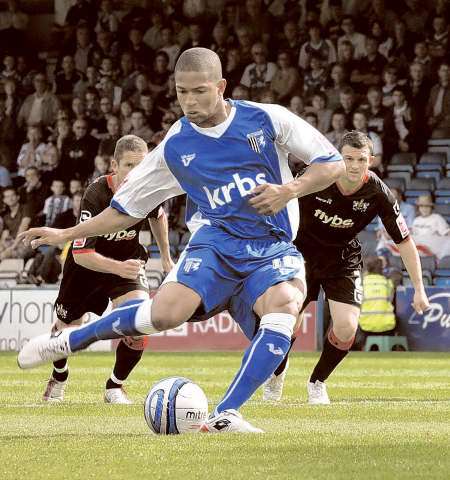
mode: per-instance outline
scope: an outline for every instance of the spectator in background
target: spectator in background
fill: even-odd
[[[143,41],[143,34],[141,30],[137,27],[132,27],[128,33],[128,39],[129,41],[126,50],[131,52],[133,55],[135,63],[137,69],[145,69],[147,65],[151,64],[153,58],[153,54],[151,48],[146,45]]]
[[[403,87],[397,86],[392,90],[393,105],[388,116],[386,117],[384,127],[384,139],[389,154],[397,152],[417,152],[419,157],[423,149],[426,138],[419,134],[421,120],[417,118],[416,112],[409,104],[404,91]]]
[[[103,96],[100,100],[100,116],[92,126],[91,135],[98,140],[105,138],[108,134],[107,127],[107,123],[109,119],[113,116],[113,108],[112,103],[109,97]]]
[[[227,60],[225,66],[223,75],[227,80],[227,91],[231,93],[238,84],[239,86],[245,67],[241,60],[241,55],[240,51],[236,48],[230,48],[227,53]]]
[[[128,98],[134,91],[136,78],[139,73],[136,69],[133,56],[131,52],[126,51],[121,54],[120,59],[120,66],[118,74],[117,83],[122,89],[122,94],[124,98]]]
[[[327,70],[324,66],[320,56],[315,54],[311,54],[310,63],[310,68],[307,69],[304,75],[303,86],[303,91],[305,98],[309,98],[314,94],[321,91],[325,91],[326,85],[328,82],[328,77]]]
[[[307,122],[315,128],[318,129],[318,119],[317,115],[313,112],[307,112],[304,114],[304,118],[306,122]]]
[[[207,40],[204,38],[205,36],[201,26],[199,23],[194,21],[189,24],[189,38],[188,42],[184,45],[183,50],[196,47],[203,47],[207,48],[208,44]]]
[[[62,118],[57,120],[56,128],[49,140],[53,142],[57,148],[58,154],[61,154],[64,142],[69,140],[72,135],[68,118]]]
[[[97,15],[93,4],[86,0],[75,0],[72,5],[68,10],[65,20],[65,24],[70,27],[75,27],[83,23],[88,25],[87,29],[88,28],[93,28],[96,22]]]
[[[1,157],[3,156],[0,153],[0,189],[2,189],[5,187],[11,186],[12,184],[11,176],[9,170],[1,163],[4,161]],[[1,228],[0,231],[1,233]]]
[[[256,38],[260,39],[264,45],[268,46],[270,43],[271,33],[273,28],[274,20],[272,16],[268,11],[262,0],[245,0],[245,10],[240,13],[240,22],[245,25],[251,25]]]
[[[84,183],[94,170],[94,160],[98,147],[98,141],[88,133],[88,124],[86,120],[79,119],[74,122],[73,127],[74,137],[63,143],[62,154],[61,159],[63,180],[66,182],[73,178],[78,178]]]
[[[57,215],[64,212],[70,208],[71,208],[71,201],[69,197],[64,194],[65,186],[62,180],[56,179],[52,181],[50,189],[53,194],[45,199],[43,213],[45,217],[45,225],[50,226],[52,225]]]
[[[359,332],[357,333],[358,343],[362,348],[368,335],[380,335],[378,334],[393,335],[396,324],[393,301],[395,292],[395,288],[391,279],[386,278],[383,274],[383,262],[381,258],[377,257],[367,257],[364,262],[365,270],[363,277],[363,300],[361,306],[361,311],[359,321]]]
[[[350,86],[350,77],[351,73],[359,67],[359,63],[354,57],[354,48],[351,42],[346,40],[342,42],[340,50],[338,55],[339,63],[342,65],[346,72],[347,84],[348,82]]]
[[[3,63],[4,69],[0,73],[0,82],[4,82],[7,80],[17,81],[19,78],[16,68],[15,56],[10,55],[6,55],[3,59]]]
[[[335,109],[334,113],[342,113],[345,117],[345,127],[347,130],[351,130],[353,125],[353,114],[356,109],[356,97],[354,92],[352,88],[347,86],[341,90],[339,98],[341,104]]]
[[[157,132],[153,136],[150,143],[156,146],[161,142],[167,133],[170,128],[177,119],[176,115],[172,111],[168,111],[163,115],[161,124],[162,128]]]
[[[408,60],[411,55],[411,45],[413,44],[413,40],[410,35],[403,20],[398,19],[395,23],[394,32],[393,45],[391,51],[391,55],[389,59],[390,64],[400,72],[405,72],[408,66]]]
[[[111,164],[110,160],[111,156],[101,155],[97,155],[94,160],[95,169],[88,181],[88,185],[93,182],[100,177],[105,175],[109,173]]]
[[[140,72],[135,78],[135,82],[134,89],[133,93],[128,99],[134,107],[139,108],[141,103],[140,97],[142,92],[149,90],[149,84],[148,77],[146,73]]]
[[[171,73],[168,68],[170,60],[166,52],[160,50],[156,55],[153,64],[153,68],[149,76],[148,88],[152,93],[154,97],[168,89],[168,80]]]
[[[375,86],[373,86],[368,89],[367,96],[367,103],[362,104],[361,107],[365,112],[367,117],[368,124],[368,128],[378,134],[382,139],[384,135],[384,125],[385,119],[390,112],[390,110],[382,105],[382,92],[380,88]]]
[[[267,60],[268,52],[266,46],[262,43],[255,43],[252,47],[251,53],[252,53],[253,62],[246,66],[240,83],[248,88],[251,93],[251,99],[257,100],[261,90],[268,87],[277,71],[277,65]]]
[[[20,128],[30,125],[42,124],[45,128],[51,126],[55,123],[57,111],[60,107],[59,101],[55,95],[48,90],[47,78],[44,73],[38,73],[33,77],[34,93],[28,96],[27,96],[18,113],[17,123]]]
[[[72,123],[74,121],[75,121],[79,119],[84,119],[85,117],[85,107],[84,103],[82,99],[78,97],[74,97],[72,98],[70,115]],[[60,118],[58,113],[58,119]]]
[[[344,33],[338,40],[338,51],[340,50],[344,41],[350,41],[354,48],[354,58],[358,60],[363,57],[366,53],[365,40],[365,35],[355,31],[355,26],[353,18],[351,15],[347,15],[342,18],[341,28]]]
[[[186,25],[184,25],[182,17],[177,14],[175,14],[170,17],[170,21],[175,41],[180,47],[180,49],[184,49],[185,46],[188,42],[190,37],[189,30]]]
[[[356,87],[360,93],[365,93],[368,87],[375,85],[379,85],[381,82],[381,74],[387,62],[385,58],[379,53],[378,48],[379,44],[377,39],[373,37],[367,36],[365,41],[366,53],[359,61],[357,68],[351,72],[351,83],[356,86]]]
[[[432,23],[432,28],[433,30],[427,39],[427,43],[430,55],[434,60],[438,62],[443,61],[443,59],[449,52],[449,29],[447,20],[443,15],[438,15],[433,18]]]
[[[120,122],[117,116],[112,115],[108,118],[106,127],[107,129],[107,134],[102,138],[100,142],[98,151],[98,155],[103,156],[111,157],[114,153],[116,143],[121,136],[120,129]]]
[[[173,69],[174,71],[175,63],[181,51],[180,45],[174,41],[173,30],[167,26],[162,29],[161,34],[161,41],[162,45],[159,50],[164,52],[168,55],[169,59],[169,63],[168,68],[172,73]]]
[[[13,109],[8,109],[7,102],[8,98],[4,99],[0,98],[0,150],[2,165],[7,168],[11,172],[16,172],[17,157],[19,152],[20,146],[18,143],[18,128],[16,122],[16,116]]]
[[[288,108],[291,112],[300,117],[302,117],[305,111],[303,98],[301,96],[295,95],[290,99],[290,100]]]
[[[332,130],[325,135],[328,140],[338,149],[340,145],[341,140],[346,131],[347,131],[346,126],[346,117],[344,113],[335,111],[332,116],[331,122]]]
[[[434,204],[430,193],[418,196],[416,203],[418,213],[412,224],[412,233],[414,237],[435,236],[433,235],[442,236],[450,236],[450,228],[447,222],[443,216],[437,213],[433,213]]]
[[[332,110],[327,108],[327,99],[325,94],[321,92],[318,92],[312,95],[312,106],[306,108],[306,112],[312,112],[316,114],[318,119],[318,130],[324,134],[328,132],[330,128],[331,124]]]
[[[64,55],[62,62],[61,69],[55,74],[53,91],[59,98],[62,102],[66,102],[70,101],[75,86],[82,78],[81,74],[75,70],[75,64],[73,58],[69,55]]]
[[[25,50],[25,34],[29,21],[28,15],[21,11],[19,6],[19,2],[15,0],[7,0],[7,10],[0,12],[0,48],[10,53],[17,53]]]
[[[95,89],[98,83],[98,72],[95,66],[88,66],[85,73],[85,78],[82,77],[74,86],[73,91],[73,96],[81,98],[85,98],[85,95],[88,88],[92,88]]]
[[[427,78],[430,78],[431,74],[431,69],[432,59],[428,51],[428,47],[425,41],[417,41],[414,46],[414,52],[415,56],[413,59],[413,63],[417,63],[421,64],[424,68],[424,73]]]
[[[241,25],[236,28],[236,32],[238,43],[237,48],[239,52],[240,58],[243,65],[247,65],[251,63],[254,59],[252,53],[253,45],[254,43],[253,38],[254,36],[252,31],[249,26]]]
[[[128,101],[123,101],[120,106],[120,115],[121,135],[126,135],[130,133],[132,127],[131,120],[131,116],[133,111],[131,103]]]
[[[291,97],[300,87],[300,77],[297,69],[292,66],[292,60],[288,51],[279,51],[277,59],[277,67],[278,69],[271,81],[270,88],[276,94],[278,103],[286,104]]]
[[[131,129],[129,133],[137,136],[143,139],[146,143],[150,143],[154,133],[151,129],[146,123],[145,118],[143,113],[141,109],[136,109],[132,111],[131,120]]]
[[[394,44],[392,37],[388,35],[384,29],[384,24],[377,20],[371,22],[370,31],[371,36],[377,40],[378,44],[378,52],[387,60],[389,60],[391,56],[391,52]],[[394,22],[392,25],[392,30],[393,28]]]
[[[250,97],[250,93],[248,88],[243,85],[238,85],[233,89],[231,97],[235,100],[248,100]]]
[[[149,47],[156,51],[158,51],[162,46],[162,35],[163,21],[163,17],[160,11],[156,9],[152,9],[150,18],[151,22],[151,25],[146,31],[143,38],[143,42]]]
[[[19,176],[24,176],[27,168],[33,166],[39,165],[41,162],[41,158],[46,148],[45,144],[42,140],[42,131],[39,125],[27,127],[27,142],[22,145],[17,160],[17,171]]]
[[[431,130],[431,138],[435,139],[442,138],[450,138],[450,67],[448,63],[442,63],[439,67],[438,73],[439,81],[437,84],[432,87],[427,105],[426,112],[428,119],[428,124]]]
[[[95,30],[97,32],[105,31],[114,34],[118,31],[119,20],[114,10],[113,4],[111,0],[102,0],[100,3]]]
[[[72,198],[75,194],[83,191],[83,188],[81,180],[77,179],[70,179],[69,186],[69,193]]]
[[[290,20],[286,21],[283,27],[283,34],[279,43],[279,51],[286,51],[290,53],[291,59],[295,60],[299,59],[300,51],[302,45],[300,41],[300,36],[298,31],[298,27],[297,23],[293,20],[289,19]]]
[[[308,29],[309,41],[303,44],[301,48],[298,61],[298,65],[305,71],[310,68],[310,62],[313,55],[318,56],[324,65],[335,63],[337,58],[335,48],[329,39],[322,39],[322,28],[319,22],[313,22],[309,24]]]
[[[101,115],[100,110],[99,99],[99,95],[97,89],[90,87],[86,89],[84,100],[85,108],[85,117],[89,123],[94,125],[100,118]]]
[[[113,112],[117,112],[119,110],[122,99],[122,88],[115,84],[112,77],[104,76],[99,79],[100,81],[98,87],[99,92],[101,97],[105,97],[109,99],[111,103]]]
[[[393,93],[394,89],[398,86],[398,71],[395,67],[387,65],[385,69],[383,70],[382,101],[383,106],[388,107],[392,107],[394,102],[393,97]]]
[[[3,230],[0,237],[0,261],[9,258],[23,258],[30,251],[22,242],[17,239],[17,236],[28,229],[30,225],[32,216],[26,205],[20,203],[20,198],[15,189],[11,187],[6,187],[3,191],[2,195],[3,203],[6,207],[6,213],[2,215]]]
[[[76,35],[75,44],[71,48],[67,49],[66,54],[71,55],[74,59],[75,65],[75,69],[80,72],[85,73],[89,64],[91,63],[91,59],[93,52],[94,46],[91,40],[91,36],[90,29],[86,25],[80,24],[76,29]]]
[[[426,24],[428,20],[429,14],[428,5],[424,6],[419,0],[405,0],[406,7],[406,11],[403,13],[402,18],[404,20],[407,31],[417,36],[422,35],[426,28]]]
[[[373,25],[376,21],[381,27],[385,27],[387,32],[391,35],[393,34],[395,23],[397,19],[397,15],[393,9],[386,8],[386,4],[385,0],[372,0],[369,7],[365,13],[365,17],[372,21],[372,31],[373,29]]]
[[[25,174],[25,183],[17,190],[20,198],[20,202],[26,205],[31,216],[31,226],[38,226],[42,225],[44,221],[43,210],[46,199],[49,193],[48,185],[44,184],[41,180],[41,174],[37,167],[31,166],[26,169]]]
[[[55,144],[48,143],[43,154],[41,158],[41,163],[37,166],[41,174],[41,180],[44,185],[51,185],[52,181],[58,178],[60,173],[61,167],[59,162],[60,160],[60,154]]]
[[[140,100],[140,104],[137,106],[142,110],[146,123],[153,131],[157,131],[160,127],[161,123],[161,117],[160,112],[155,109],[155,102],[153,98],[151,90],[146,90],[141,93]]]
[[[222,65],[225,65],[227,58],[227,53],[230,47],[228,27],[224,24],[219,22],[214,26],[212,33],[212,37],[213,43],[211,44],[210,49],[216,52],[219,57],[221,61]]]
[[[342,88],[347,85],[348,73],[343,65],[339,63],[336,63],[331,66],[330,76],[331,82],[324,91],[327,97],[327,104],[330,109],[334,110],[339,107],[340,103],[339,99]]]
[[[420,119],[425,115],[427,104],[430,94],[430,87],[428,82],[425,78],[425,71],[424,66],[420,63],[412,63],[409,67],[409,77],[405,86],[405,94],[416,111]]]
[[[368,123],[366,113],[362,110],[356,110],[353,115],[353,125],[355,130],[362,132],[372,141],[373,147],[373,154],[372,161],[370,165],[370,169],[373,170],[380,176],[384,170],[383,165],[383,147],[381,139],[378,134],[368,129]]]

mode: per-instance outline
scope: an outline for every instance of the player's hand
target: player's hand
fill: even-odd
[[[279,185],[267,183],[257,186],[251,193],[252,197],[249,201],[250,205],[256,209],[260,213],[266,215],[271,215],[275,214],[285,207],[288,201],[292,198],[284,185]]]
[[[169,273],[174,266],[175,265],[170,256],[167,258],[161,258],[161,261],[164,274],[165,273]]]
[[[67,234],[65,229],[58,229],[47,227],[39,227],[37,228],[32,228],[18,235],[18,240],[23,242],[25,245],[30,246],[35,249],[42,245],[46,245],[57,246],[65,243],[68,239]]]
[[[118,275],[123,278],[135,280],[138,276],[142,269],[142,261],[134,259],[129,259],[122,262],[121,263],[119,268]]]
[[[420,290],[416,290],[414,294],[412,306],[418,314],[422,314],[431,308],[426,294],[424,290],[422,289]]]

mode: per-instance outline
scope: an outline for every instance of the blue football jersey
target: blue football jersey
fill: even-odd
[[[112,200],[111,206],[131,216],[143,219],[156,206],[173,196],[186,193],[188,198],[187,217],[201,224],[211,224],[239,238],[260,238],[270,236],[291,240],[296,234],[299,222],[298,203],[296,199],[291,200],[284,209],[272,216],[260,215],[248,202],[252,191],[256,186],[266,183],[283,184],[293,180],[288,164],[288,154],[292,154],[306,163],[337,161],[342,158],[333,146],[316,130],[306,122],[281,106],[242,101],[230,101],[232,107],[229,116],[222,124],[209,128],[200,128],[183,117],[172,126],[162,143],[154,150],[131,172]]]

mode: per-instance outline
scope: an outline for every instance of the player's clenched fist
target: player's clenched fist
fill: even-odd
[[[275,214],[285,207],[288,201],[292,198],[289,191],[282,185],[266,183],[258,186],[252,191],[252,197],[248,202],[260,213],[266,215],[271,215]]]
[[[143,264],[141,260],[129,259],[120,263],[119,270],[117,273],[120,277],[134,280],[137,278],[142,268]]]

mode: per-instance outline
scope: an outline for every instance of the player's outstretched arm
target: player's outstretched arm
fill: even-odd
[[[302,176],[290,182],[283,185],[266,184],[260,185],[253,190],[253,196],[249,202],[259,213],[266,215],[272,215],[284,208],[288,201],[292,199],[302,197],[315,192],[325,189],[337,180],[341,176],[345,173],[345,165],[343,160],[339,160],[326,163],[319,163],[310,165]]]
[[[25,244],[30,245],[34,249],[42,245],[59,245],[75,239],[103,235],[110,233],[114,233],[120,230],[125,229],[141,221],[142,219],[137,218],[126,215],[113,208],[108,207],[99,214],[92,218],[67,229],[59,229],[44,227],[32,228],[21,234],[20,238]]]
[[[161,255],[161,261],[164,273],[168,273],[173,268],[174,264],[171,257],[170,250],[169,237],[168,239],[169,228],[167,216],[164,209],[161,214],[157,219],[151,218],[149,219],[149,223],[152,233],[155,238],[157,244]]]
[[[415,244],[410,235],[406,240],[397,245],[401,257],[411,280],[411,282],[415,290],[413,302],[413,306],[417,313],[421,314],[429,309],[430,305],[424,288],[422,277],[422,270],[419,255]]]

